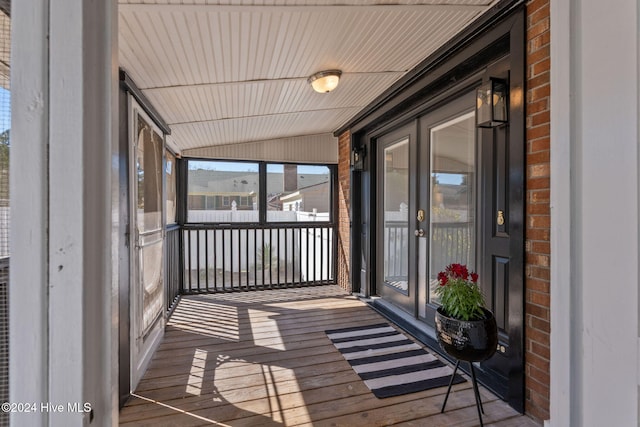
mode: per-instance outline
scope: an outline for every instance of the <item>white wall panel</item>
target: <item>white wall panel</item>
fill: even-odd
[[[338,140],[331,134],[323,134],[271,140],[240,144],[235,144],[213,147],[207,147],[182,151],[184,157],[193,157],[223,159],[238,159],[309,163],[334,164],[338,163]]]

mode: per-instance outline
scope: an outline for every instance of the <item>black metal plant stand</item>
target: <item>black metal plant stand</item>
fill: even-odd
[[[483,427],[483,423],[482,416],[484,413],[476,377],[475,372],[474,366],[472,361],[468,361],[470,368],[471,375],[476,404],[478,415],[480,422],[480,426]],[[460,359],[456,359],[455,367],[449,383],[448,389],[442,406],[441,413],[444,413],[446,405],[451,389],[454,379],[460,363]]]
[[[449,317],[442,311],[442,307],[438,307],[435,318],[438,341],[442,349],[449,355],[456,359],[456,363],[442,408],[441,413],[444,412],[454,378],[462,359],[469,363],[480,426],[483,427],[482,413],[484,415],[473,362],[480,362],[489,359],[496,351],[498,341],[496,320],[492,312],[483,308],[484,318],[479,320],[465,321]]]

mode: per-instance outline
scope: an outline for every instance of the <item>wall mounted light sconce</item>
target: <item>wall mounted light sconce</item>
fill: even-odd
[[[477,89],[476,98],[477,102],[476,107],[476,126],[480,128],[492,128],[508,122],[508,86],[506,80],[494,78],[490,78],[489,82],[485,83]]]
[[[342,72],[339,70],[325,70],[314,74],[308,78],[308,82],[313,88],[316,92],[321,93],[326,93],[330,92],[335,89],[338,85]]]
[[[351,167],[353,171],[362,171],[364,168],[364,159],[366,155],[366,146],[363,146],[359,148],[355,147],[352,147],[351,156]]]

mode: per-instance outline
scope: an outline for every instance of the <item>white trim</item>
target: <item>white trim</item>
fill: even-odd
[[[638,220],[640,185],[638,178],[638,100],[638,5],[636,0],[619,0],[613,9],[607,3],[584,0],[551,0],[551,85],[553,96],[551,100],[551,269],[551,426],[638,425],[638,374],[639,370],[638,319]],[[609,74],[613,63],[615,68],[614,76]]]
[[[571,45],[570,41],[571,29],[571,2],[563,0],[551,0],[550,5],[551,32],[550,53],[552,65],[550,75],[552,91],[550,99],[550,138],[551,142],[550,155],[551,192],[550,197],[551,225],[551,257],[550,318],[552,327],[550,337],[550,426],[570,426],[572,397],[571,388],[571,338],[572,334],[571,321],[574,308],[571,302],[571,270],[572,266],[571,249],[571,223],[572,203],[571,180],[572,165],[571,156]]]
[[[12,165],[25,165],[10,168],[11,219],[10,236],[10,283],[15,284],[9,293],[10,325],[10,369],[10,402],[43,402],[49,399],[47,370],[48,360],[48,320],[47,273],[48,267],[46,226],[47,222],[47,151],[49,106],[48,101],[48,48],[47,44],[48,24],[48,8],[46,2],[35,0],[23,0],[12,4],[11,110],[12,117],[10,161]],[[10,415],[11,425],[46,425],[48,420],[47,413],[21,413],[15,412]]]

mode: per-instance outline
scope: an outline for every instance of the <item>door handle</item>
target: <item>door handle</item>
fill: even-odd
[[[498,209],[496,222],[498,226],[500,226],[504,225],[505,221],[504,215],[504,211]]]
[[[415,230],[415,232],[414,233],[416,237],[424,237],[425,233],[423,229],[419,228],[421,229]]]

